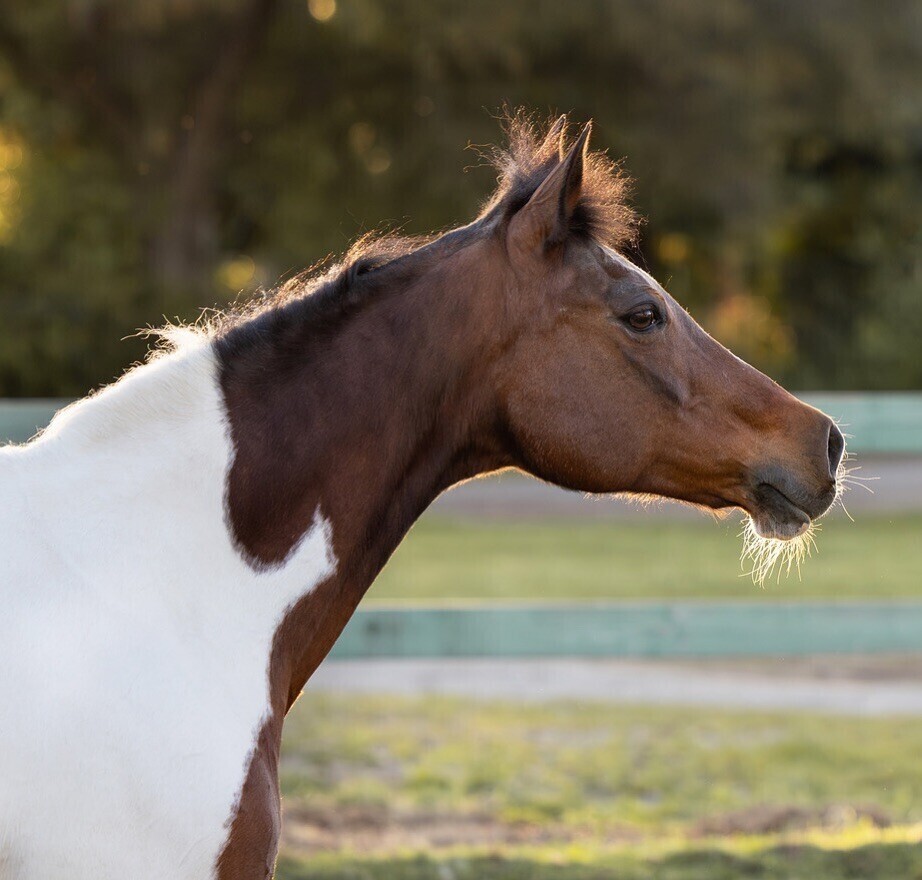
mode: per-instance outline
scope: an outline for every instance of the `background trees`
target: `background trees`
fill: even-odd
[[[419,232],[463,221],[475,211],[494,181],[462,145],[496,140],[494,112],[505,102],[595,118],[597,139],[637,177],[636,206],[649,217],[636,258],[646,263],[722,340],[796,387],[910,388],[922,383],[922,8],[909,0],[892,0],[883,10],[858,0],[728,0],[719,4],[690,4],[675,0],[587,0],[582,3],[403,0],[6,0],[0,9],[0,395],[78,394],[112,377],[143,353],[144,343],[121,338],[166,316],[193,320],[202,306],[222,305],[242,291],[273,284],[385,221]]]

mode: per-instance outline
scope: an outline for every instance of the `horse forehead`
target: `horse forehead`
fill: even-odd
[[[664,296],[669,296],[665,290],[653,276],[610,247],[602,245],[602,250],[608,259],[634,278],[637,282],[649,287]]]

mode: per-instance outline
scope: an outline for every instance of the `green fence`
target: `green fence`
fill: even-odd
[[[836,418],[849,438],[849,448],[862,453],[922,454],[922,393],[910,392],[888,393],[841,393],[803,394],[802,398]],[[0,400],[0,441],[23,442],[48,423],[56,410],[68,401],[50,399],[46,400]]]
[[[803,399],[834,417],[848,438],[849,448],[857,452],[912,454],[922,453],[922,393],[912,392],[890,393],[833,393],[800,395]]]
[[[0,399],[0,442],[25,442],[41,428],[46,426],[56,411],[70,401],[61,399],[30,399],[4,400]]]
[[[783,656],[846,653],[907,652],[922,651],[922,602],[871,603],[861,601],[837,603],[785,603],[713,602],[617,603],[574,605],[526,605],[459,608],[439,607],[359,610],[347,626],[330,655],[341,659],[379,657],[664,657]]]

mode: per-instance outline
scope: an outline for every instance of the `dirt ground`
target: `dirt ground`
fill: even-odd
[[[906,654],[856,655],[845,654],[782,658],[744,658],[685,661],[683,667],[749,673],[773,677],[786,677],[820,681],[893,682],[922,683],[922,654]]]
[[[426,850],[457,847],[560,845],[590,840],[597,844],[637,843],[644,839],[643,833],[629,826],[607,830],[601,838],[597,829],[589,826],[582,828],[550,823],[506,822],[489,815],[428,812],[400,812],[381,807],[362,806],[324,811],[299,807],[285,810],[283,826],[283,846],[286,851],[303,855],[322,852],[378,853],[420,849]],[[704,817],[694,824],[687,834],[693,839],[742,835],[765,835],[813,829],[835,831],[860,821],[877,828],[890,827],[891,819],[883,810],[872,805],[832,804],[815,809],[787,805],[765,805]]]
[[[529,702],[566,699],[654,705],[710,706],[735,709],[808,711],[861,716],[922,716],[922,655],[858,655],[670,661],[555,658],[517,659],[480,658],[390,659],[326,661],[310,681],[307,689],[318,692],[416,695],[421,694],[446,695]]]

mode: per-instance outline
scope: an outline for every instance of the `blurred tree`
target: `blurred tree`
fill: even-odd
[[[597,119],[596,143],[625,156],[638,181],[636,203],[650,218],[637,259],[649,265],[713,331],[754,361],[800,386],[914,387],[922,380],[919,238],[922,227],[922,8],[912,0],[892,0],[883,13],[863,0],[728,0],[716,5],[671,0],[588,0],[584,3],[380,0],[4,0],[0,22],[0,394],[80,394],[142,354],[144,343],[119,339],[165,316],[194,319],[200,306],[219,304],[340,250],[359,232],[387,221],[417,232],[465,221],[490,191],[492,175],[476,168],[478,159],[458,146],[497,139],[494,111],[506,102]]]

